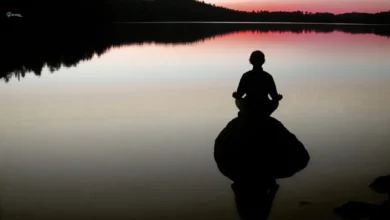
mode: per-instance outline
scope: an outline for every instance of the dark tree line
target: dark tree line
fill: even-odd
[[[262,11],[244,12],[217,6],[194,0],[97,0],[93,1],[89,0],[74,0],[60,1],[38,0],[33,1],[27,0],[2,0],[1,6],[2,20],[8,22],[11,20],[20,20],[24,22],[32,22],[36,21],[43,22],[91,22],[96,23],[132,21],[249,21],[272,22],[319,22],[348,23],[367,23],[390,24],[390,9],[383,9],[387,11],[375,14],[361,13],[331,14],[332,13],[311,13],[299,11],[293,12],[274,12]],[[25,18],[21,19],[16,18],[12,19],[6,18],[5,13],[9,11],[22,14]]]
[[[167,23],[163,24],[126,24],[87,26],[70,26],[56,25],[49,26],[33,25],[20,25],[3,35],[3,39],[0,43],[2,56],[4,60],[0,66],[0,79],[7,81],[13,77],[20,78],[31,72],[39,76],[46,65],[53,72],[64,66],[68,67],[77,65],[80,61],[89,60],[95,55],[101,55],[111,48],[126,45],[139,45],[152,42],[159,44],[190,44],[200,42],[215,37],[236,32],[245,31],[264,32],[279,32],[306,33],[310,32],[329,33],[336,31],[341,31],[352,34],[376,34],[381,36],[390,37],[390,32],[389,28],[382,26],[336,25],[312,24],[256,24],[210,23],[172,24]]]

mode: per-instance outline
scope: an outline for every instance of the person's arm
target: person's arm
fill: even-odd
[[[245,94],[245,73],[241,78],[236,92],[233,93],[233,97],[237,99],[240,98],[242,98]]]
[[[283,97],[279,94],[278,94],[275,82],[272,76],[270,74],[270,89],[269,93],[272,99],[273,100],[280,101],[282,98]]]

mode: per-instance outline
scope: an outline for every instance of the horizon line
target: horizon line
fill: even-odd
[[[361,23],[344,23],[318,22],[320,23],[312,22],[260,22],[252,21],[254,22],[248,21],[116,21],[118,22],[113,22],[113,24],[123,24],[127,23],[140,24],[149,24],[168,23],[172,23],[185,24],[192,23],[197,24],[195,23],[216,24],[224,24],[222,23],[231,24],[236,24],[234,23],[241,24],[303,24],[324,25],[343,25],[348,26],[346,25],[357,26],[390,26],[390,24],[381,24]]]

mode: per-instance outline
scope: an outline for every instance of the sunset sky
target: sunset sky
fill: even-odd
[[[329,12],[334,13],[359,12],[364,12],[373,13],[390,10],[390,0],[204,0],[205,2],[222,6],[239,10],[244,10],[248,11],[257,10],[282,11],[297,11],[297,10],[313,12]]]

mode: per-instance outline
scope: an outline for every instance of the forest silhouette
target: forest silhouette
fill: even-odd
[[[89,0],[58,1],[38,0],[33,1],[25,0],[3,0],[0,9],[3,15],[7,12],[13,12],[22,14],[24,19],[14,18],[10,19],[2,15],[2,20],[21,20],[24,22],[32,22],[36,21],[49,23],[56,22],[94,22],[103,23],[137,21],[247,21],[270,22],[311,22],[352,23],[389,24],[390,20],[390,9],[375,14],[354,12],[341,14],[323,13],[314,13],[302,11],[287,12],[285,11],[274,12],[264,11],[256,11],[248,12],[235,10],[196,0],[97,0],[93,1]]]
[[[24,28],[14,28],[7,30],[7,34],[3,35],[5,39],[1,43],[3,48],[1,52],[6,59],[0,67],[0,78],[8,82],[12,77],[21,78],[30,73],[40,76],[44,67],[47,66],[51,72],[54,72],[62,67],[67,67],[76,66],[79,62],[92,59],[94,55],[100,56],[113,47],[118,47],[128,45],[140,45],[149,43],[178,45],[176,44],[192,44],[204,41],[208,39],[217,37],[242,31],[249,31],[265,33],[274,32],[288,32],[297,34],[314,32],[319,33],[331,33],[335,31],[340,31],[351,34],[375,34],[380,36],[389,37],[390,33],[388,27],[377,26],[337,25],[303,24],[259,24],[247,23],[243,24],[225,23],[192,23],[188,24],[172,23],[151,23],[147,24],[124,24],[89,26],[73,26],[57,28],[53,26],[42,26],[22,25]]]

